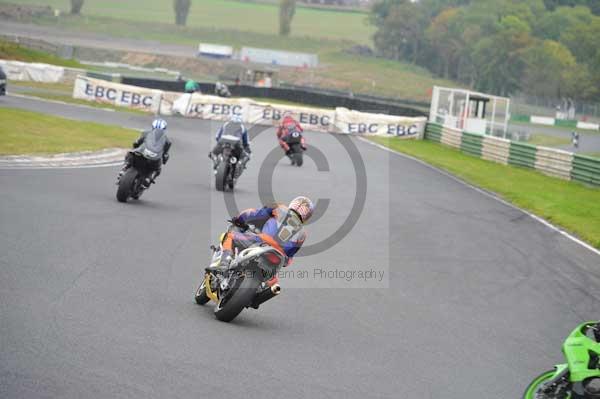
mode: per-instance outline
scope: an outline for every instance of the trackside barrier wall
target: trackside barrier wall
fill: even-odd
[[[77,76],[85,72],[84,70],[76,68],[70,68],[42,63],[30,63],[8,60],[0,60],[0,65],[7,76],[7,80],[20,81],[28,81],[48,83],[69,82],[73,82]]]
[[[575,154],[572,162],[571,179],[590,184],[600,186],[600,159]]]
[[[244,97],[272,99],[297,102],[313,106],[333,109],[339,107],[366,112],[387,114],[412,117],[424,116],[428,113],[424,110],[429,108],[429,104],[403,100],[387,99],[364,95],[351,96],[347,93],[337,91],[325,90],[295,86],[266,88],[243,85],[229,85],[233,97]],[[121,82],[125,84],[171,92],[184,92],[185,81],[151,79],[143,78],[123,77]],[[207,94],[213,94],[216,86],[211,83],[199,83],[201,92]]]
[[[519,166],[537,170],[547,175],[567,180],[574,180],[593,185],[600,186],[600,159],[574,154],[566,151],[544,147],[538,147],[501,138],[470,133],[432,123],[426,125],[425,139],[441,143],[459,149],[463,152],[480,158],[498,163]]]
[[[538,147],[537,149],[535,163],[535,169],[539,170],[548,175],[567,180],[571,178],[572,165],[573,157],[573,153],[565,151],[543,147]]]
[[[521,166],[529,168],[534,168],[535,164],[537,148],[532,145],[511,141],[509,153],[508,163],[512,165]]]
[[[240,116],[245,123],[261,125],[277,125],[286,113],[291,113],[307,130],[325,132],[348,134],[391,136],[407,139],[422,139],[425,131],[426,117],[415,118],[399,116],[359,112],[339,107],[334,110],[282,105],[256,101],[245,98],[225,98],[195,93],[187,94],[150,89],[106,81],[83,76],[79,76],[75,82],[73,96],[74,98],[132,108],[157,114],[168,115],[180,114],[186,117],[220,121],[228,120],[234,115]]]

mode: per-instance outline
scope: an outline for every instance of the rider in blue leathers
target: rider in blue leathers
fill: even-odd
[[[215,136],[217,143],[213,149],[209,154],[209,158],[213,159],[213,167],[216,167],[218,163],[218,156],[222,151],[221,139],[226,136],[232,136],[240,139],[241,144],[234,148],[234,155],[239,159],[243,169],[250,158],[251,151],[249,143],[248,134],[247,130],[242,121],[241,117],[234,115],[229,121],[222,125]]]

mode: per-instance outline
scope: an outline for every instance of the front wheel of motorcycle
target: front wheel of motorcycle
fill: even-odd
[[[195,300],[198,305],[203,305],[210,301],[210,298],[207,296],[206,291],[205,282],[206,280],[204,279],[197,289],[195,295]]]
[[[137,171],[133,168],[129,168],[124,175],[120,178],[117,192],[116,197],[119,202],[126,202],[129,197],[130,197],[134,182],[137,175]]]
[[[556,370],[550,370],[541,374],[532,381],[527,387],[523,396],[523,399],[568,399],[572,396],[568,393],[555,395],[550,394],[538,393],[539,389],[543,383],[553,378],[556,373]]]
[[[226,186],[226,182],[228,175],[229,170],[228,169],[228,162],[225,161],[227,160],[222,160],[217,167],[215,175],[215,184],[217,191],[225,191]]]
[[[229,322],[239,315],[243,309],[251,304],[256,294],[261,282],[255,278],[251,277],[241,277],[235,282],[235,286],[231,288],[229,293],[220,300],[215,309],[215,315],[218,320],[226,322]]]

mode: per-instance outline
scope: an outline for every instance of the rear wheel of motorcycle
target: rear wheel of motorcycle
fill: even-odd
[[[133,168],[131,168],[126,171],[126,173],[120,178],[117,192],[116,197],[119,202],[126,202],[130,196],[134,181],[137,175],[137,171]]]
[[[302,152],[298,152],[294,154],[295,162],[296,166],[301,167],[303,163],[303,156]]]
[[[554,370],[550,370],[541,374],[532,381],[526,389],[522,399],[536,399],[536,393],[540,386],[545,382],[551,379],[555,375],[556,371]],[[558,396],[549,396],[548,399],[567,399],[571,396],[568,394]]]
[[[232,321],[243,309],[251,304],[261,283],[259,280],[251,277],[242,277],[243,281],[236,283],[237,287],[231,287],[232,292],[220,301],[215,309],[215,315],[218,320],[226,322]]]
[[[215,184],[217,191],[224,191],[226,186],[226,182],[228,174],[228,163],[224,161],[222,161],[217,167],[215,177]]]
[[[210,299],[206,294],[205,280],[203,280],[203,281],[197,289],[195,295],[195,300],[198,305],[203,305],[210,301]]]

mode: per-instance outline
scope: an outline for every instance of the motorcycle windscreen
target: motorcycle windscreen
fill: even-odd
[[[141,152],[144,157],[151,160],[159,160],[162,156],[167,139],[164,130],[156,129],[150,132],[149,132],[145,139],[143,147]]]
[[[242,124],[234,122],[227,122],[223,127],[222,136],[227,136],[236,137],[239,139],[241,139],[243,135],[243,128]]]
[[[231,146],[231,147],[235,147],[239,145],[241,141],[241,139],[235,136],[223,135],[220,141],[221,145],[225,145],[227,144]]]

